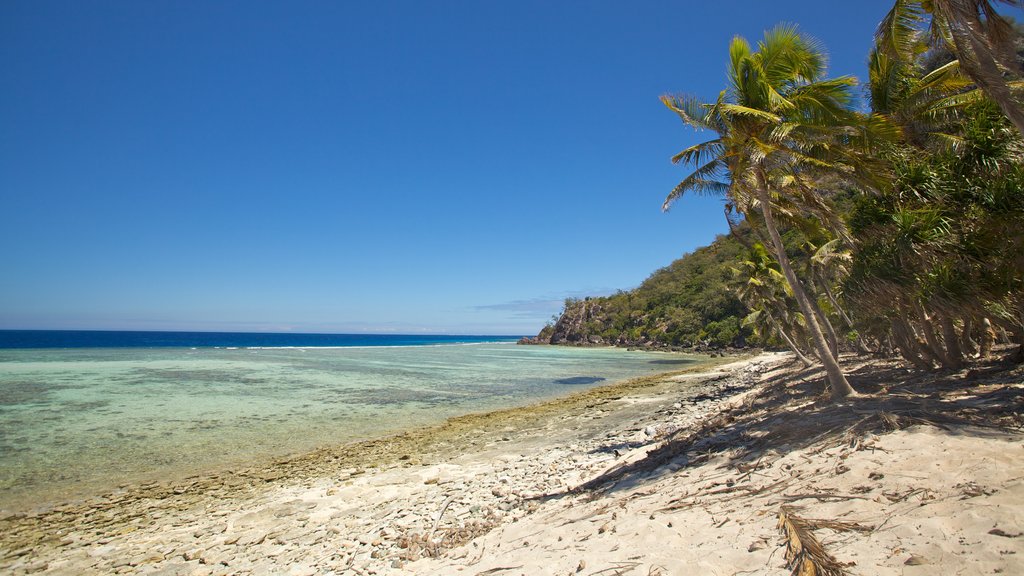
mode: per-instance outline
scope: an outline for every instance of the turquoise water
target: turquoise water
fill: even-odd
[[[178,348],[130,349],[117,348],[0,350],[0,508],[17,508],[108,489],[127,482],[174,477],[391,433],[407,428],[437,423],[453,415],[527,404],[593,386],[680,367],[698,358],[608,349],[519,346],[503,343],[432,346],[252,349]]]

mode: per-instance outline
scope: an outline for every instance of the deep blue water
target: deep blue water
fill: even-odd
[[[245,348],[268,347],[351,347],[408,346],[515,341],[519,337],[507,336],[463,335],[336,334],[262,333],[123,331],[15,330],[0,330],[0,349],[93,348],[154,348],[177,347],[197,348],[232,347]]]

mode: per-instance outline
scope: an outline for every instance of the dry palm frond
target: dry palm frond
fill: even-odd
[[[817,527],[836,528],[854,523],[828,522],[820,520],[808,521],[794,514],[789,507],[784,506],[780,508],[778,528],[786,535],[786,564],[793,576],[842,576],[846,574],[842,564],[827,552],[819,540],[810,532]]]

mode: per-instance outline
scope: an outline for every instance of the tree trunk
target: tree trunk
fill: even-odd
[[[973,318],[970,314],[964,316],[963,321],[963,326],[961,340],[961,346],[965,354],[970,355],[978,354],[978,343],[972,338],[973,324]]]
[[[934,327],[920,302],[914,301],[914,309],[921,327],[927,346],[943,367],[948,368],[953,368],[953,362],[948,356],[945,349],[938,340]]]
[[[780,235],[775,226],[767,188],[763,186],[757,191],[761,210],[765,223],[766,228],[773,244],[780,267],[805,317],[807,326],[811,334],[812,340],[825,368],[833,399],[838,399],[857,394],[846,379],[835,357],[831,354],[823,332],[817,322],[810,302],[792,267],[787,255]]]
[[[991,322],[988,318],[983,318],[982,321],[981,334],[979,350],[980,359],[989,359],[996,339],[996,334],[992,327]]]
[[[944,314],[940,314],[939,317],[942,330],[946,354],[951,363],[952,368],[958,370],[963,368],[963,354],[960,345],[960,339],[956,332],[955,327],[951,319]]]
[[[932,363],[921,357],[920,348],[917,344],[916,338],[907,322],[901,318],[896,318],[893,322],[893,335],[896,339],[899,347],[901,356],[919,369],[930,370],[933,368]]]
[[[817,286],[813,278],[813,271],[808,279],[808,282],[812,293],[808,298],[813,309],[820,324],[824,329],[832,356],[838,359],[839,355],[839,339],[830,321],[827,316],[821,308],[817,298]]]
[[[826,280],[822,278],[820,281],[826,296],[830,303],[837,312],[849,330],[856,332],[856,329],[852,320],[840,305],[830,289]],[[858,332],[855,342],[859,354],[870,354],[870,352],[859,333]]]
[[[749,251],[753,250],[752,246],[737,230],[729,216],[730,210],[727,204],[725,211],[725,218],[729,227],[731,236],[735,239]]]
[[[962,71],[996,104],[1024,137],[1024,107],[1017,102],[998,66],[991,56],[991,52],[977,38],[954,25],[950,29]]]
[[[782,325],[777,325],[776,330],[780,336],[787,344],[801,362],[807,367],[813,366],[813,362],[802,353],[793,340],[792,340],[781,326]]]

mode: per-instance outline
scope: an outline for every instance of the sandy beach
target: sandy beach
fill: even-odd
[[[1024,447],[1021,430],[1022,369],[993,364],[958,373],[918,376],[894,364],[854,360],[850,381],[867,396],[836,405],[824,398],[821,374],[792,363],[787,354],[765,354],[593,389],[567,398],[527,407],[453,419],[441,426],[181,482],[126,486],[104,497],[0,517],[0,572],[15,574],[586,574],[786,574],[810,561],[821,574],[1024,574]]]

